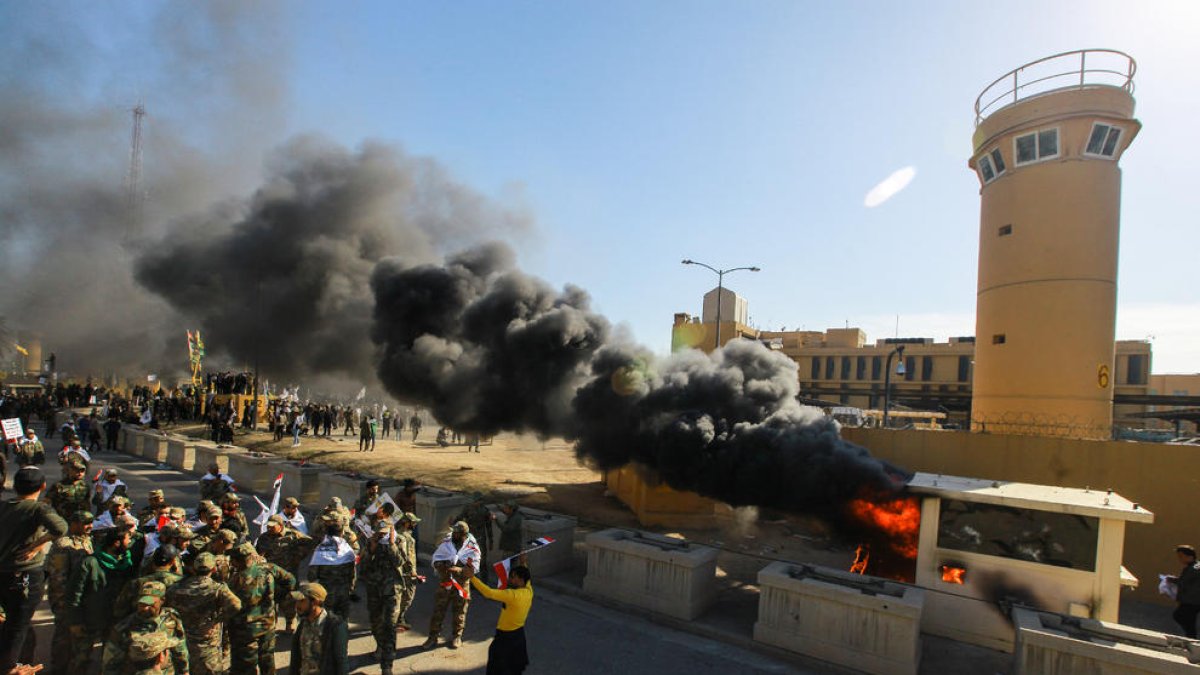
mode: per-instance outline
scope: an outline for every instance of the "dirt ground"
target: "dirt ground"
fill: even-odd
[[[329,439],[301,436],[301,445],[293,449],[290,435],[276,443],[270,433],[238,430],[235,434],[235,444],[251,450],[320,463],[334,468],[386,476],[397,480],[410,477],[428,485],[456,491],[481,491],[492,501],[514,499],[524,506],[572,515],[586,528],[627,527],[682,536],[693,542],[715,546],[733,555],[722,555],[722,573],[745,583],[752,583],[756,572],[769,561],[781,559],[847,569],[853,559],[853,544],[831,540],[820,522],[784,514],[764,514],[753,508],[735,509],[731,516],[718,519],[716,528],[673,530],[640,526],[631,511],[605,489],[599,472],[577,463],[571,444],[557,439],[542,441],[532,436],[503,434],[482,445],[480,453],[468,452],[465,445],[437,446],[433,430],[424,430],[414,443],[409,432],[399,438],[379,439],[373,452],[358,452],[358,437],[335,432]],[[203,427],[168,430],[194,436],[204,435]]]

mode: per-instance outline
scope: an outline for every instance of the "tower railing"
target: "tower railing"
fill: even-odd
[[[1107,49],[1086,49],[1060,53],[1030,62],[999,77],[985,88],[977,98],[974,106],[976,127],[989,115],[1018,101],[1056,91],[1097,87],[1116,87],[1132,93],[1134,88],[1133,77],[1136,71],[1136,63],[1132,57],[1120,51]]]

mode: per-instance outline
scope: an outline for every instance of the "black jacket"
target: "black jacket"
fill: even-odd
[[[320,675],[348,675],[348,631],[346,623],[342,618],[326,609],[327,616],[323,626],[321,642],[321,654]],[[299,671],[301,656],[300,649],[302,632],[305,628],[304,622],[300,621],[292,641],[291,654],[289,665],[289,674],[296,675]]]

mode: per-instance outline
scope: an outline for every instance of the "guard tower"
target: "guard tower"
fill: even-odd
[[[968,163],[980,180],[981,204],[976,339],[971,430],[975,431],[1094,438],[1111,437],[1117,266],[1121,178],[1118,160],[1142,127],[1134,117],[1133,76],[1137,65],[1129,55],[1111,50],[1082,50],[1059,54],[1029,63],[998,78],[977,98],[973,154]]]

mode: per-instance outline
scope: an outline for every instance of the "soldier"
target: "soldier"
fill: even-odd
[[[224,495],[221,500],[222,516],[221,528],[233,531],[241,541],[249,534],[249,526],[246,518],[240,507],[241,498],[235,493],[230,492]]]
[[[376,524],[374,535],[365,543],[362,564],[363,581],[366,587],[371,630],[377,645],[376,655],[380,663],[382,675],[391,675],[394,657],[398,601],[403,592],[403,581],[401,573],[402,560],[390,522],[385,519]]]
[[[401,596],[398,603],[397,614],[397,626],[402,630],[408,630],[411,626],[406,619],[406,614],[415,597],[417,583],[424,580],[417,575],[417,545],[413,533],[415,526],[421,519],[411,512],[405,512],[400,517],[397,523],[399,528],[396,538],[396,545],[399,550],[402,586]]]
[[[209,500],[215,503],[219,501],[225,494],[234,490],[235,481],[229,476],[221,472],[218,464],[214,462],[209,465],[207,472],[199,481],[201,499]]]
[[[127,485],[118,478],[118,471],[114,468],[108,468],[104,474],[104,479],[96,483],[92,502],[96,512],[107,510],[110,500],[118,496],[127,498]]]
[[[179,561],[178,568],[182,574],[189,568],[191,556],[189,549],[190,542],[194,536],[190,526],[185,523],[173,521],[168,521],[155,533],[146,534],[146,544],[143,563],[141,568],[142,574],[148,573],[153,563],[153,555],[160,546],[173,545],[179,553]]]
[[[111,529],[119,526],[132,528],[136,530],[136,520],[127,512],[130,502],[127,497],[116,495],[107,501],[107,509],[99,513],[94,523],[93,528],[94,534],[99,535],[105,530]]]
[[[174,672],[175,668],[172,659],[172,653],[183,643],[181,639],[169,636],[166,632],[150,632],[146,633],[135,633],[130,637],[129,646],[126,653],[128,657],[128,664],[126,668],[135,675],[161,675]]]
[[[488,552],[492,545],[494,538],[493,522],[495,518],[484,502],[485,498],[481,492],[474,492],[471,504],[467,505],[453,520],[466,522],[480,549],[481,555],[477,572],[481,579],[486,583],[488,579]]]
[[[182,579],[181,570],[179,566],[179,551],[172,545],[168,544],[158,547],[148,559],[151,565],[150,571],[140,576],[127,585],[115,601],[114,617],[122,618],[136,610],[136,600],[143,596],[143,590],[147,583],[155,582],[163,584],[168,590]]]
[[[324,527],[327,522],[338,522],[343,530],[349,530],[352,517],[351,513],[343,504],[339,497],[332,497],[320,516],[314,523],[310,534],[313,538],[318,540],[322,539],[325,535]],[[327,517],[332,520],[326,520]]]
[[[266,531],[259,538],[256,545],[257,552],[268,561],[281,567],[294,577],[298,575],[299,567],[304,557],[310,553],[315,544],[313,539],[295,530],[285,527],[286,520],[281,514],[274,514],[268,519]],[[281,605],[286,621],[286,632],[292,632],[295,615],[294,603],[285,600]]]
[[[342,521],[340,516],[328,514],[322,516],[317,523],[322,534],[320,542],[315,549],[308,568],[308,580],[320,583],[327,591],[326,607],[335,614],[344,617],[349,613],[350,594],[355,578],[355,560],[358,549],[357,538]]]
[[[214,555],[206,552],[198,555],[192,563],[192,574],[170,588],[167,593],[167,604],[176,609],[185,625],[187,647],[189,651],[192,675],[219,675],[224,672],[222,648],[222,626],[242,609],[241,601],[226,584],[213,580],[212,573],[217,561]]]
[[[356,501],[353,507],[354,516],[362,517],[367,514],[367,510],[372,506],[379,497],[381,491],[379,481],[375,479],[371,479],[367,481],[363,495]]]
[[[25,430],[24,437],[19,440],[15,453],[15,456],[18,466],[38,465],[39,466],[43,464],[45,460],[45,453],[43,444],[37,437],[34,429],[27,427]]]
[[[163,489],[153,489],[148,494],[148,503],[137,513],[137,520],[140,527],[157,524],[157,520],[162,510],[170,507],[165,500]]]
[[[130,660],[131,645],[145,645],[147,640],[153,641],[162,638],[146,637],[150,634],[159,634],[165,637],[172,646],[169,650],[171,658],[159,668],[168,675],[189,673],[189,661],[183,624],[177,612],[173,609],[163,606],[167,588],[160,582],[149,582],[143,587],[141,596],[137,600],[137,610],[116,624],[104,649],[102,671],[103,675],[134,675],[145,662],[136,663]],[[154,650],[136,649],[132,652],[140,657]]]
[[[93,515],[84,509],[70,514],[68,534],[55,541],[47,557],[46,570],[48,578],[48,598],[54,618],[51,658],[51,674],[62,675],[68,672],[69,659],[73,650],[69,625],[69,608],[67,600],[68,582],[72,573],[78,568],[85,557],[93,553],[91,530]]]
[[[523,516],[516,502],[510,501],[502,505],[501,509],[506,518],[500,526],[500,532],[498,546],[504,559],[515,556],[521,551],[523,543]]]
[[[232,573],[230,554],[237,544],[237,537],[231,530],[219,530],[207,543],[204,550],[214,555],[216,560],[212,575],[215,580],[228,583]]]
[[[247,541],[232,549],[230,554],[234,571],[229,585],[242,603],[242,609],[229,624],[231,655],[230,675],[253,674],[271,675],[275,672],[274,663],[276,613],[275,600],[276,590],[289,593],[296,585],[295,577],[282,568],[263,559]]]
[[[348,647],[348,632],[345,618],[324,609],[324,603],[327,598],[327,590],[318,583],[304,583],[291,595],[297,606],[301,621],[292,644],[288,673],[298,675],[345,675],[349,672],[347,655]]]
[[[64,465],[64,477],[53,486],[49,493],[49,502],[58,514],[65,520],[69,521],[72,514],[78,511],[89,511],[90,491],[84,477],[87,467],[83,461],[76,459]]]
[[[299,508],[299,501],[294,497],[288,497],[283,500],[283,508],[282,513],[287,527],[305,535],[309,535],[308,526],[305,517]]]
[[[470,599],[467,569],[477,574],[480,551],[467,523],[459,520],[453,526],[451,531],[435,551],[432,558],[433,565],[439,576],[439,587],[435,593],[435,605],[430,624],[429,637],[421,648],[430,649],[437,645],[447,608],[452,608],[453,613],[452,628],[452,639],[448,646],[455,650],[462,645],[462,635]]]
[[[67,598],[71,638],[74,649],[69,669],[76,673],[87,673],[90,667],[95,642],[106,636],[114,620],[113,609],[116,598],[127,583],[133,578],[135,569],[128,548],[131,542],[132,531],[125,528],[109,528],[98,539],[102,544],[90,555],[85,557],[70,579]]]
[[[204,551],[208,544],[219,532],[222,519],[222,511],[211,505],[198,514],[200,518],[200,525],[193,529],[194,534],[189,545],[192,556]]]

